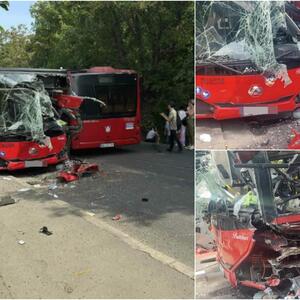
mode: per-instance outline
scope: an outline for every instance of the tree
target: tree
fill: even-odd
[[[193,97],[194,57],[193,51],[194,45],[194,2],[156,2],[148,1],[128,2],[92,1],[74,2],[64,1],[52,2],[37,1],[30,10],[34,19],[34,33],[32,48],[34,53],[32,57],[32,64],[37,67],[43,67],[56,68],[60,67],[76,69],[99,65],[111,65],[118,68],[128,68],[135,69],[143,78],[143,102],[144,120],[159,122],[163,122],[158,113],[166,108],[167,102],[173,101],[179,105],[186,102]]]
[[[9,7],[9,2],[7,1],[0,1],[0,7],[6,10],[7,12]]]
[[[0,1],[0,8],[4,9],[4,10],[8,11],[9,6],[9,2],[7,1]],[[0,30],[4,30],[3,29],[0,25]]]
[[[23,25],[19,25],[17,28],[13,27],[8,30],[0,30],[0,63],[1,67],[26,67],[30,66],[31,56],[31,49],[30,51],[31,43],[31,37],[28,32],[27,28]]]

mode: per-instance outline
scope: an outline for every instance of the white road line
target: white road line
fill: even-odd
[[[167,255],[161,252],[146,245],[134,238],[104,221],[101,220],[89,212],[81,209],[78,209],[84,219],[89,222],[109,232],[115,236],[119,238],[130,246],[134,249],[141,251],[148,254],[153,258],[158,261],[185,275],[194,280],[194,269],[180,262],[174,258]],[[59,205],[67,208],[71,208],[73,206],[68,203],[64,201],[59,200],[52,201]]]

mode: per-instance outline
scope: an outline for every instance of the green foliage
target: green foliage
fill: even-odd
[[[160,2],[144,1],[133,2],[87,1],[80,2],[62,1],[54,2],[37,1],[30,10],[35,21],[34,29],[35,33],[32,42],[32,65],[36,67],[63,68],[85,68],[93,66],[105,66],[110,65],[117,68],[128,68],[135,69],[143,78],[143,100],[144,121],[163,125],[163,121],[158,113],[166,108],[168,102],[173,101],[179,105],[187,102],[193,95],[194,59],[194,2]]]
[[[9,8],[9,2],[7,1],[0,1],[0,7],[6,10],[7,12]]]
[[[31,58],[31,37],[28,32],[27,28],[23,25],[19,25],[17,28],[13,27],[8,30],[3,30],[5,29],[0,30],[0,63],[1,67],[26,67],[30,66]]]
[[[4,10],[8,11],[9,6],[9,2],[7,1],[0,1],[0,8],[4,9]],[[3,29],[0,25],[0,31],[4,30]]]

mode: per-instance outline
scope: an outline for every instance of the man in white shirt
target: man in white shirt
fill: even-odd
[[[159,142],[160,138],[156,128],[154,127],[149,131],[148,132],[146,136],[146,140],[145,141],[147,142],[159,144]]]
[[[177,133],[178,129],[177,128],[177,113],[175,109],[174,108],[174,103],[170,103],[168,106],[169,114],[167,117],[164,113],[161,113],[161,115],[165,120],[169,122],[170,127],[170,131],[169,148],[168,147],[167,151],[172,152],[173,150],[174,144],[176,140],[178,147],[180,153],[182,150],[182,146],[178,138]]]

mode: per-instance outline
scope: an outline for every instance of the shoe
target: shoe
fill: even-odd
[[[194,150],[194,146],[190,146],[189,149],[190,150]]]

